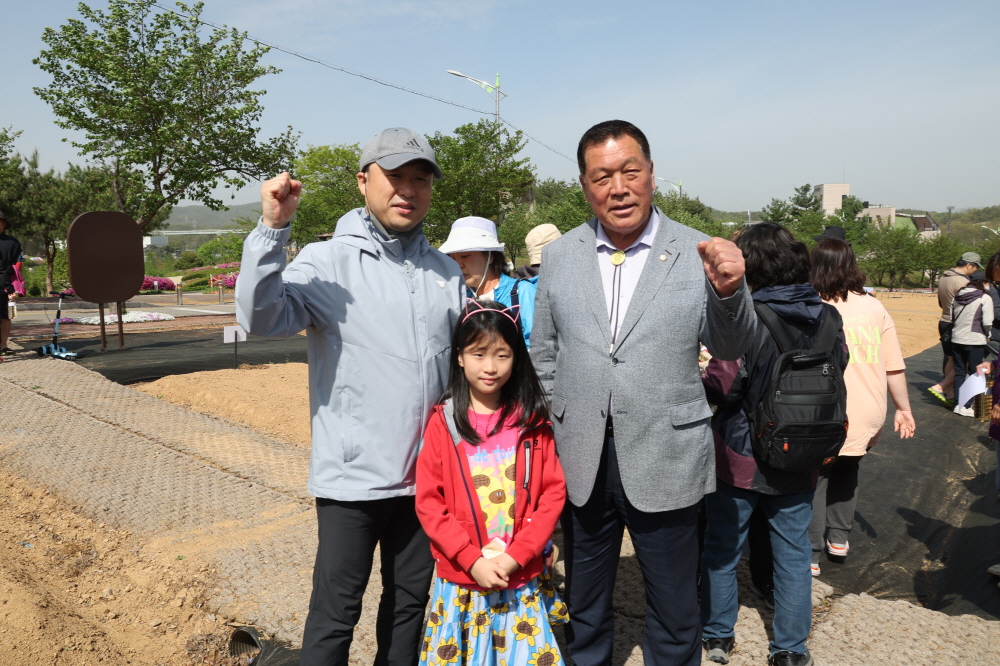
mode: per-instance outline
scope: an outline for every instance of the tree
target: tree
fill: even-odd
[[[672,191],[665,193],[660,190],[654,190],[653,203],[668,217],[680,223],[698,230],[711,236],[721,236],[728,235],[729,230],[718,220],[712,217],[710,208],[696,198],[692,199],[688,195]]]
[[[865,207],[863,202],[853,195],[849,195],[842,200],[842,208],[835,210],[834,217],[838,218],[840,225],[845,228],[845,235],[848,242],[854,244],[865,245],[866,235],[870,232],[871,220],[868,216],[861,217],[861,213]]]
[[[887,285],[890,289],[901,288],[908,274],[913,271],[922,269],[922,254],[919,236],[914,229],[896,228],[876,228],[869,229],[866,239],[866,246],[863,254],[859,254],[859,262],[863,270],[876,278],[876,283]]]
[[[820,212],[822,204],[821,198],[814,192],[813,187],[807,183],[802,186],[794,188],[795,194],[789,198],[789,202],[792,208],[792,215],[798,219],[803,214],[809,212]]]
[[[196,266],[204,266],[237,262],[241,260],[245,235],[238,233],[230,233],[217,236],[199,247],[196,252],[201,262]]]
[[[259,45],[248,51],[243,49],[246,33],[218,28],[203,40],[202,2],[190,7],[177,1],[178,12],[153,13],[154,0],[110,0],[107,11],[95,10],[82,3],[78,7],[83,18],[95,26],[92,30],[81,20],[71,19],[57,30],[47,27],[41,37],[47,46],[33,62],[54,78],[48,86],[33,91],[53,108],[59,127],[84,133],[85,141],[71,143],[109,171],[116,209],[133,217],[141,229],[151,228],[161,210],[183,199],[198,201],[217,211],[225,207],[212,193],[219,184],[236,188],[286,169],[294,153],[297,138],[290,130],[266,142],[257,142],[262,106],[258,98],[266,91],[247,88],[261,77],[281,70],[257,64],[270,48]]]
[[[444,135],[439,132],[427,137],[429,143],[436,152],[436,158],[445,176],[443,180],[435,182],[431,208],[425,222],[424,231],[431,242],[441,242],[447,237],[452,221],[465,216],[478,216],[500,221],[501,213],[517,204],[534,182],[534,169],[527,158],[517,158],[527,142],[519,130],[511,134],[506,127],[484,119],[475,124],[467,124],[456,128],[454,135]]]
[[[346,145],[310,146],[297,157],[293,166],[295,176],[303,182],[303,194],[292,225],[291,238],[299,247],[316,240],[316,234],[333,232],[340,217],[350,210],[366,204],[358,188],[356,176],[359,164],[361,151],[358,144]]]
[[[783,225],[787,225],[791,218],[791,207],[786,201],[775,198],[772,198],[770,203],[762,209],[760,216],[761,222],[768,222]]]
[[[921,268],[925,273],[929,281],[929,287],[933,288],[939,275],[955,265],[957,258],[961,256],[964,250],[963,246],[950,236],[939,233],[931,237],[924,237],[920,239],[921,250],[920,257]]]

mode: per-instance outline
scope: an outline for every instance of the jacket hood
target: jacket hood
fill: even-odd
[[[960,305],[967,305],[981,298],[984,294],[983,290],[971,286],[967,286],[959,290],[954,297],[954,301]]]
[[[403,249],[403,244],[396,238],[385,238],[367,218],[364,208],[358,208],[349,211],[339,219],[333,235],[341,240],[347,240],[350,244],[377,253],[381,248],[394,255],[399,255]],[[423,220],[412,229],[404,234],[408,237],[407,246],[413,245],[422,252],[428,245],[423,235]]]
[[[780,316],[788,320],[811,325],[819,321],[823,312],[823,301],[810,283],[783,285],[763,288],[751,294],[754,302],[766,304]]]

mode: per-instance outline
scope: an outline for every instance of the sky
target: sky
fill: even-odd
[[[493,0],[206,0],[203,18],[342,67],[484,111],[485,115],[393,89],[272,50],[263,60],[284,70],[257,81],[265,90],[261,138],[275,136],[290,125],[301,134],[300,146],[364,142],[385,127],[404,126],[424,134],[449,133],[462,124],[493,116],[493,99],[472,83],[446,73],[450,68],[489,81],[501,73],[501,117],[564,155],[574,157],[580,134],[597,122],[618,117],[637,124],[649,138],[656,173],[712,207],[726,211],[758,210],[774,198],[786,198],[801,184],[850,182],[852,194],[872,203],[938,211],[1000,205],[1000,4],[994,0],[933,3],[920,0],[821,3],[765,0],[628,2]],[[15,145],[23,154],[38,149],[41,164],[58,168],[85,161],[65,139],[74,135],[55,126],[53,112],[31,90],[51,81],[32,61],[44,46],[40,38],[45,27],[56,28],[78,14],[73,0],[44,0],[5,15],[0,126],[23,131]],[[531,141],[525,150],[540,178],[575,179],[576,163]],[[257,200],[256,186],[225,194],[226,202],[245,203]],[[107,0],[91,0],[90,6],[103,9]]]

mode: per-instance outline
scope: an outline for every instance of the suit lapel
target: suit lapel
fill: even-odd
[[[604,335],[606,343],[610,349],[611,341],[611,332],[607,312],[607,304],[605,296],[603,283],[598,264],[598,257],[596,249],[596,218],[592,218],[586,225],[592,231],[580,239],[579,256],[581,286],[592,310],[598,327]]]
[[[615,351],[619,348],[637,323],[661,287],[668,274],[676,263],[680,248],[675,245],[676,238],[674,233],[677,223],[671,220],[657,209],[659,220],[659,227],[653,240],[634,293],[632,297],[615,343]]]

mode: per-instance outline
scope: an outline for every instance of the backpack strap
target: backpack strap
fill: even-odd
[[[526,281],[522,278],[516,279],[515,284],[512,288],[511,293],[511,307],[518,309],[518,316],[516,321],[519,331],[523,337],[524,332],[523,327],[523,317],[520,316],[521,312],[518,294],[519,285],[521,281]]]
[[[801,348],[792,335],[786,322],[780,317],[768,306],[762,303],[755,303],[754,307],[759,318],[766,326],[779,349],[779,354]],[[823,314],[818,332],[813,339],[809,349],[824,351],[831,351],[836,343],[836,338],[839,331],[835,323],[835,317],[831,316],[830,310],[834,310],[833,305],[823,304]]]
[[[839,331],[836,325],[832,311],[837,311],[833,306],[824,303],[824,314],[819,330],[813,340],[812,345],[812,349],[822,351],[833,351]]]
[[[768,306],[762,303],[754,303],[754,308],[759,318],[766,326],[779,350],[779,354],[787,352],[799,348],[786,323]]]

